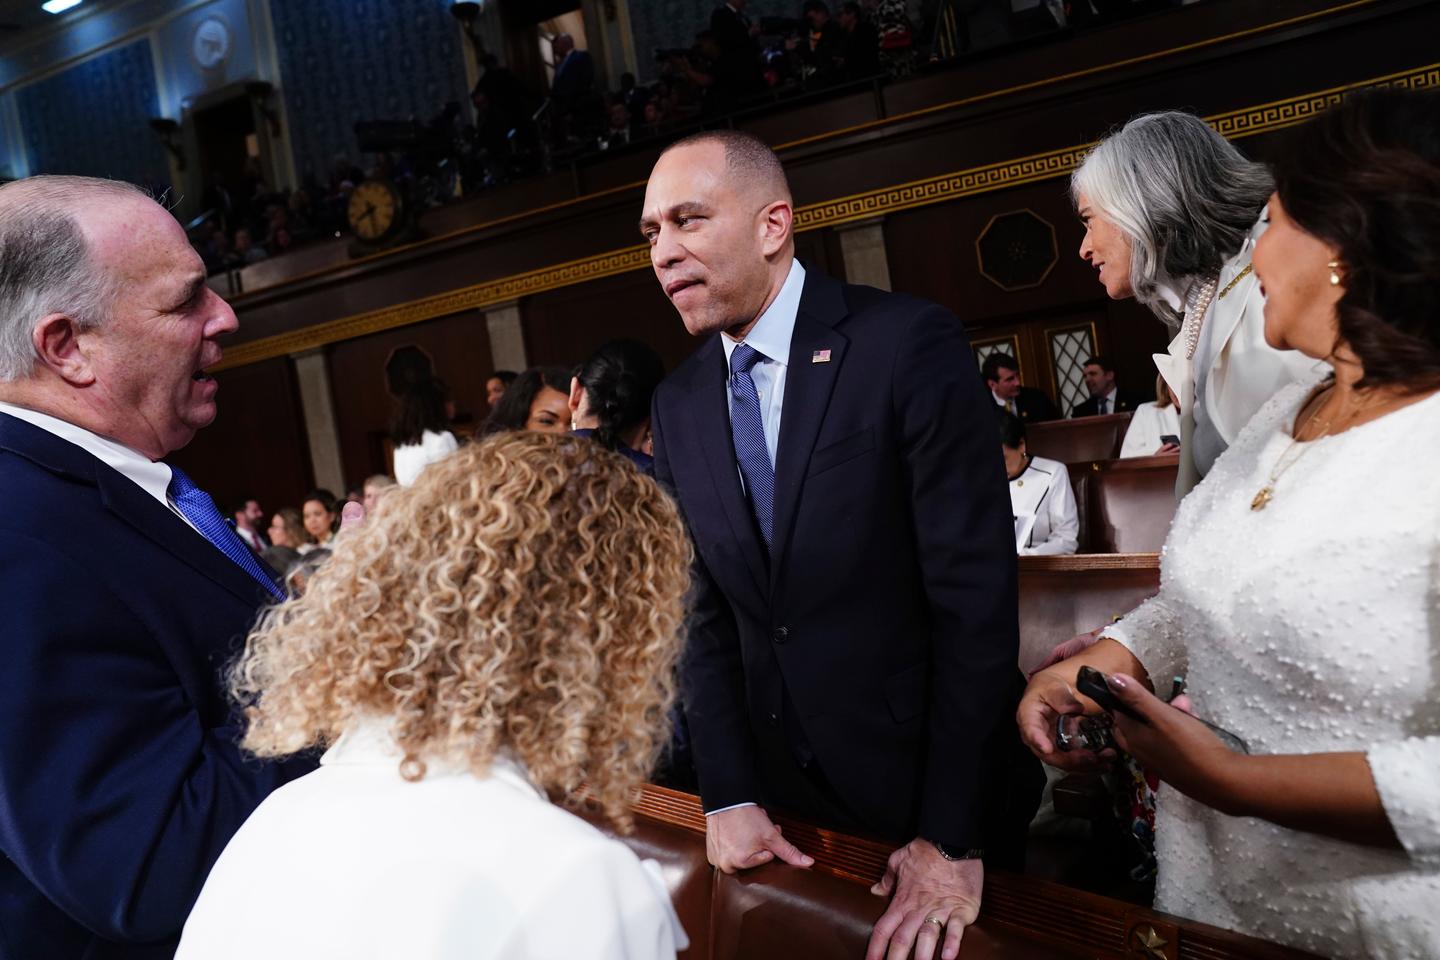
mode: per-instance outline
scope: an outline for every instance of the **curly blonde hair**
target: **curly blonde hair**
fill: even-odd
[[[583,439],[521,431],[497,434],[427,467],[415,485],[390,492],[362,527],[341,537],[333,557],[310,582],[304,597],[271,609],[247,639],[245,652],[231,671],[231,689],[249,720],[243,746],[259,756],[283,756],[330,743],[363,716],[389,719],[407,780],[423,777],[426,759],[464,766],[482,776],[498,752],[507,749],[554,800],[576,808],[587,794],[622,831],[632,829],[629,805],[666,741],[691,557],[689,540],[673,500],[625,459]]]

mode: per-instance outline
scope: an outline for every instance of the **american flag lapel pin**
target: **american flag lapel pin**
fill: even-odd
[[[817,350],[812,353],[812,364],[826,363],[830,362],[832,350],[828,349]]]

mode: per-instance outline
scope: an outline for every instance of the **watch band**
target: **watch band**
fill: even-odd
[[[963,848],[932,840],[931,842],[943,858],[950,862],[965,860],[979,859],[983,858],[984,848]]]

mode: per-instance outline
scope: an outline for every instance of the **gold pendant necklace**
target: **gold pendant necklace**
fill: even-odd
[[[1320,421],[1316,419],[1320,410],[1319,406],[1306,422],[1305,428],[1317,423],[1322,429],[1316,435],[1295,453],[1296,448],[1301,442],[1298,437],[1303,429],[1296,429],[1290,444],[1282,454],[1270,472],[1268,481],[1253,497],[1250,506],[1251,511],[1261,511],[1275,498],[1275,487],[1280,477],[1297,462],[1320,440],[1330,434],[1334,419]],[[1345,426],[1363,409],[1362,405],[1356,405],[1341,423]]]

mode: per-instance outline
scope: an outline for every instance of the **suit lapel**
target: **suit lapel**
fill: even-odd
[[[193,568],[251,605],[269,596],[253,578],[220,551],[135,484],[79,446],[20,419],[0,414],[0,449],[6,449],[26,458],[54,474],[68,476],[97,487],[103,505],[143,535],[175,555],[180,561]]]
[[[848,312],[839,283],[812,271],[807,278],[793,332],[787,369],[775,476],[774,532],[770,582],[773,589],[789,543],[795,513],[807,469],[849,341],[832,327]],[[829,358],[816,362],[822,356]]]
[[[252,577],[200,534],[159,504],[155,499],[119,473],[102,465],[95,477],[102,503],[113,513],[146,537],[173,554],[176,558],[249,604],[270,597]]]
[[[763,600],[767,595],[768,570],[763,544],[750,506],[741,487],[734,449],[728,406],[727,369],[724,353],[717,334],[703,349],[707,352],[700,360],[700,372],[690,387],[695,397],[689,406],[693,420],[693,434],[702,449],[720,502],[759,597]]]

